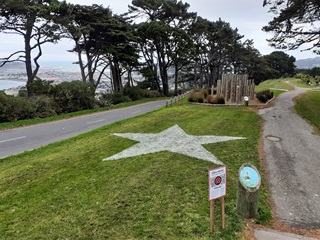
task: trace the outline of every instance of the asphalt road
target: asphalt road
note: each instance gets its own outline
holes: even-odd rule
[[[314,134],[313,128],[303,119],[295,113],[293,108],[294,104],[293,99],[307,89],[295,88],[295,90],[281,94],[276,102],[272,107],[260,110],[259,113],[265,121],[263,130],[265,161],[267,172],[267,176],[271,193],[275,206],[275,211],[278,218],[283,222],[294,227],[307,229],[320,228],[320,136]]]
[[[112,110],[73,118],[59,121],[42,124],[26,127],[0,131],[0,158],[16,154],[41,147],[51,143],[70,138],[85,132],[122,120],[137,116],[160,108],[165,106],[166,100],[151,102],[130,107]]]

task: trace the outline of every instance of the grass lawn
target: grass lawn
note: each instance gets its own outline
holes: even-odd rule
[[[306,88],[314,88],[317,86],[311,86],[302,82],[300,79],[291,79],[290,82],[295,85],[299,87]]]
[[[285,78],[287,79],[282,79],[268,80],[260,83],[255,89],[256,92],[259,92],[270,89],[274,94],[275,96],[279,96],[280,94],[284,92],[283,89],[287,90],[291,90],[294,88],[287,83],[285,82],[290,80],[292,79]]]
[[[320,92],[317,92],[309,91],[307,92],[296,99],[296,103],[295,108],[298,113],[302,116],[308,120],[320,130]]]
[[[21,120],[14,122],[10,122],[0,123],[0,130],[13,128],[18,127],[28,126],[37,124],[42,123],[60,120],[78,116],[83,115],[89,114],[97,112],[106,111],[112,109],[116,109],[120,108],[127,107],[144,103],[157,100],[163,100],[167,98],[146,98],[148,99],[144,99],[136,101],[130,102],[126,102],[114,105],[110,107],[106,107],[102,108],[87,110],[80,111],[66,114],[63,114],[46,118],[31,119]]]
[[[255,112],[243,107],[218,108],[180,103],[177,105],[113,124],[62,142],[55,143],[39,149],[0,160],[0,235],[2,239],[167,239],[228,239],[232,240],[241,238],[244,221],[236,212],[236,191],[238,170],[243,163],[249,162],[258,167],[263,178],[260,196],[258,222],[266,223],[272,217],[268,197],[258,154],[258,145],[260,130],[259,125],[260,119]],[[203,145],[207,149],[228,166],[228,187],[226,200],[226,230],[220,229],[220,201],[216,201],[215,234],[209,235],[208,170],[218,166],[208,162],[171,152],[162,152],[112,161],[102,161],[102,159],[109,157],[135,144],[132,140],[113,135],[113,133],[157,133],[177,124],[189,135],[210,135],[244,137],[247,139]]]

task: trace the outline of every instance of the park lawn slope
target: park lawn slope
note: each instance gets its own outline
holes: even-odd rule
[[[219,108],[181,104],[110,125],[68,140],[46,146],[36,150],[0,160],[0,219],[0,236],[4,239],[169,239],[239,239],[245,222],[236,214],[236,191],[238,170],[243,163],[249,162],[257,166],[263,176],[259,163],[258,148],[260,119],[254,112],[242,107]],[[113,133],[158,133],[177,124],[189,135],[209,135],[243,137],[247,139],[203,145],[207,149],[228,166],[228,189],[226,199],[226,230],[221,230],[220,225],[219,201],[216,201],[215,233],[212,237],[209,232],[208,170],[219,166],[212,163],[172,152],[162,152],[112,161],[101,161],[135,144],[132,140],[113,135]],[[258,222],[267,221],[271,215],[264,178],[262,182]]]
[[[314,125],[316,126],[319,131],[320,129],[320,92],[313,91],[309,91],[304,94],[300,96],[296,99],[296,103],[295,108],[298,113],[303,117],[309,121]]]
[[[274,94],[276,97],[287,90],[291,90],[294,88],[286,82],[293,79],[287,78],[284,79],[279,79],[269,80],[262,82],[257,86],[255,88],[255,92],[259,92],[267,90],[271,90]]]

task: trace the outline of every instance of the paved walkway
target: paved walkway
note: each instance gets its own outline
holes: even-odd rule
[[[265,121],[263,132],[266,171],[267,169],[268,182],[275,207],[275,211],[278,219],[284,223],[295,228],[308,229],[320,229],[320,136],[314,134],[313,128],[303,119],[295,113],[293,108],[294,104],[293,99],[307,90],[302,88],[295,87],[295,90],[281,94],[276,102],[272,107],[260,110],[259,113]],[[269,229],[256,229],[254,233],[255,237],[259,240],[277,239],[281,240],[312,239],[299,235],[288,233],[279,232]]]
[[[314,238],[310,238],[299,235],[288,233],[280,232],[269,229],[256,229],[254,232],[254,236],[255,236],[257,240],[317,240]]]

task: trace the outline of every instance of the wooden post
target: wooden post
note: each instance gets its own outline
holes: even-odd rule
[[[259,194],[259,190],[261,182],[261,179],[258,170],[252,165],[248,163],[244,163],[239,170],[238,192],[237,193],[237,210],[239,214],[246,218],[253,218],[257,215],[258,209]]]
[[[218,80],[217,83],[217,95],[218,97],[222,96],[221,93],[221,80]]]
[[[221,199],[221,228],[224,229],[225,229],[225,200],[223,196]]]
[[[230,78],[231,83],[230,94],[230,102],[233,103],[235,102],[235,98],[236,86],[236,75],[231,75]]]
[[[214,231],[214,200],[211,200],[210,203],[210,233],[212,234]]]
[[[241,100],[241,88],[238,84],[237,86],[236,93],[236,103],[238,106]]]
[[[251,89],[250,98],[252,100],[254,100],[254,94],[255,86],[254,81],[251,85]]]
[[[225,98],[226,102],[229,102],[230,100],[230,95],[231,81],[228,79],[226,83],[226,97]]]
[[[221,95],[226,101],[226,75],[225,74],[223,75],[222,76],[221,91]]]

